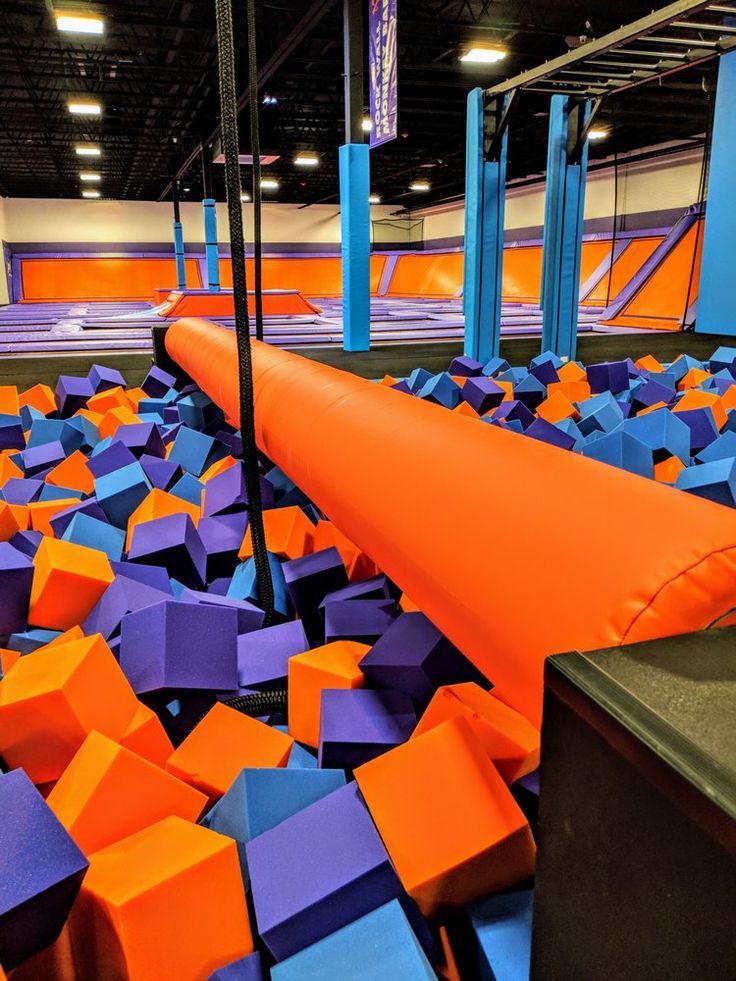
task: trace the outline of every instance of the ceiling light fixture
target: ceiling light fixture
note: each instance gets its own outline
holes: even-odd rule
[[[409,190],[415,192],[426,192],[430,190],[430,186],[429,182],[425,181],[416,181],[410,185]]]
[[[97,183],[101,181],[101,176],[99,173],[87,172],[81,172],[79,176],[82,182],[91,183]]]
[[[260,181],[260,186],[262,190],[278,190],[279,186],[280,186],[278,181],[274,179],[269,178],[265,178]]]
[[[251,197],[248,193],[244,192],[240,194],[240,197],[241,203],[246,203],[251,201]]]
[[[95,190],[85,190],[81,192],[83,198],[92,199],[96,199],[100,198],[100,192]]]
[[[100,148],[92,145],[77,145],[75,148],[75,152],[77,156],[100,157],[102,152]]]
[[[101,17],[76,14],[55,13],[57,29],[61,32],[94,35],[102,35],[104,32],[104,21]]]
[[[588,139],[592,141],[596,141],[606,139],[609,135],[609,131],[604,128],[600,128],[592,127],[588,132]]]
[[[362,131],[365,133],[370,133],[372,130],[372,123],[371,119],[366,117],[362,121]]]
[[[319,165],[319,157],[312,153],[301,153],[296,156],[294,162],[296,166],[305,167],[315,167]]]
[[[377,194],[371,194],[369,197],[369,204],[381,204],[381,196]]]
[[[499,47],[473,47],[460,57],[461,62],[472,64],[494,64],[506,58],[509,52],[506,49]]]
[[[90,102],[70,102],[68,105],[68,109],[71,114],[76,115],[97,116],[101,115],[102,109],[100,103]]]

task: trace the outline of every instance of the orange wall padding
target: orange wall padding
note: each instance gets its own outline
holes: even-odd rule
[[[598,462],[460,415],[327,366],[254,341],[252,348],[258,445],[319,506],[343,533],[365,551],[470,659],[496,683],[496,694],[537,724],[541,716],[543,659],[550,653],[594,649],[706,628],[736,606],[736,511]],[[181,320],[168,329],[166,350],[230,417],[239,413],[236,335],[202,320]]]
[[[174,258],[140,258],[139,257],[109,258],[102,257],[47,259],[25,258],[21,260],[22,296],[25,301],[117,300],[150,300],[156,287],[176,285],[176,267]],[[196,259],[186,259],[187,286],[198,288],[202,286]]]
[[[624,250],[614,262],[611,272],[604,275],[582,302],[583,305],[598,306],[605,306],[616,298],[623,288],[643,266],[663,240],[664,236],[660,235],[642,238],[632,239]]]
[[[289,289],[298,290],[306,297],[327,297],[342,295],[342,266],[340,257],[329,256],[304,258],[288,257],[264,257],[262,265],[263,289]],[[373,294],[377,293],[386,263],[386,256],[373,254],[370,260],[370,287]],[[225,288],[232,288],[232,267],[229,259],[220,259],[221,285]],[[246,260],[246,272],[249,288],[253,285],[253,260]]]
[[[603,323],[609,326],[619,326],[673,331],[680,330],[688,307],[697,299],[703,238],[701,223],[697,221],[673,248],[650,277],[617,317]],[[693,270],[693,256],[695,251],[695,264]]]
[[[386,295],[397,297],[405,296],[410,297],[424,296],[431,297],[454,297],[463,285],[463,270],[464,254],[460,252],[435,254],[425,253],[399,255]]]

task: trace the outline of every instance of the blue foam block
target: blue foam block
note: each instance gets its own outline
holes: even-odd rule
[[[677,488],[718,503],[736,507],[736,458],[731,457],[689,467],[681,471],[675,484]]]
[[[510,366],[508,361],[500,357],[493,357],[483,367],[482,373],[487,376],[492,377],[497,377],[503,372],[509,369]]]
[[[239,599],[246,599],[250,601],[257,601],[257,577],[254,559],[251,558],[237,566],[227,591],[227,596]],[[283,569],[281,562],[274,554],[268,553],[269,562],[274,590],[274,610],[284,616],[288,616],[291,608],[287,592]]]
[[[61,538],[69,524],[77,514],[84,514],[101,521],[106,522],[108,521],[107,517],[98,504],[96,498],[92,496],[59,512],[51,518],[49,523],[54,533],[55,537]]]
[[[111,524],[122,529],[126,529],[129,518],[152,489],[139,462],[135,461],[129,465],[95,479],[94,485],[97,502],[106,515]]]
[[[653,478],[653,457],[650,448],[635,437],[619,428],[614,432],[602,435],[589,445],[583,447],[583,455],[634,473],[644,477]]]
[[[38,628],[33,628],[25,631],[11,634],[6,643],[7,648],[24,654],[28,654],[49,643],[61,634],[61,631]]]
[[[217,445],[214,439],[192,429],[182,427],[178,432],[168,459],[180,464],[186,472],[197,477],[201,475],[207,467],[211,457],[214,453]]]
[[[736,457],[736,432],[730,431],[725,431],[715,440],[697,454],[695,459],[700,463],[708,463],[718,460],[732,458]]]
[[[169,492],[173,495],[194,505],[199,508],[201,507],[205,485],[195,477],[188,473],[184,473],[182,477],[172,485]]]
[[[82,492],[77,489],[62,487],[52,484],[44,484],[38,499],[39,502],[47,502],[75,498],[81,502],[82,497]]]
[[[416,394],[433,377],[430,372],[423,368],[415,368],[406,380],[408,387],[411,392]]]
[[[623,414],[613,395],[608,391],[599,395],[594,396],[579,403],[580,418],[577,423],[581,432],[585,437],[595,430],[608,433],[614,430],[623,420]]]
[[[415,935],[399,902],[392,900],[273,967],[271,973],[272,981],[389,981],[432,981],[437,977]]]
[[[429,379],[416,394],[423,399],[443,406],[450,409],[455,408],[461,400],[461,389],[447,373],[441,373]]]
[[[345,773],[338,769],[322,769],[316,770],[279,768],[273,769],[246,769],[242,771],[225,794],[200,822],[211,829],[234,839],[237,844],[244,884],[247,889],[249,881],[246,851],[246,842],[273,828],[293,815],[345,785]]]
[[[528,981],[530,972],[533,895],[531,889],[497,895],[474,903],[468,909],[471,927],[476,942],[475,965],[480,981]]]
[[[105,553],[111,561],[117,561],[121,558],[125,543],[125,532],[107,522],[103,522],[83,513],[76,513],[62,535],[63,540],[88,547]]]
[[[724,369],[727,370],[731,368],[736,360],[736,348],[728,346],[719,346],[710,358],[708,362],[709,370],[714,373]]]
[[[547,398],[547,390],[546,385],[530,373],[527,377],[514,386],[514,396],[533,412]]]

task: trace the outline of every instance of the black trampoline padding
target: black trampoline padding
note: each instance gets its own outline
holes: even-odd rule
[[[537,870],[531,978],[558,981],[597,979],[678,979],[736,979],[736,629],[703,632],[586,654],[555,655],[546,662]]]

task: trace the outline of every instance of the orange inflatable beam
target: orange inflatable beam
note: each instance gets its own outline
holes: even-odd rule
[[[496,685],[495,694],[537,725],[541,717],[543,661],[549,653],[591,650],[707,628],[734,607],[736,598],[736,515],[735,511],[607,465],[477,421],[305,358],[254,341],[253,353],[257,435],[260,448],[321,508],[334,524],[375,562]],[[177,321],[166,334],[167,351],[231,418],[239,415],[235,334],[198,320]]]

